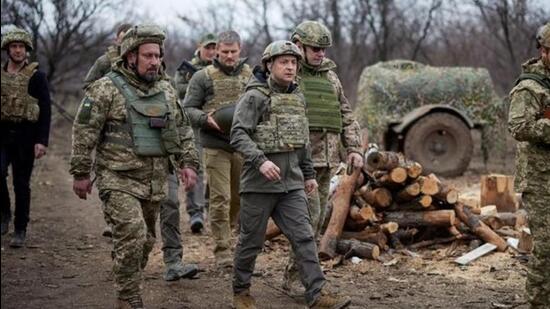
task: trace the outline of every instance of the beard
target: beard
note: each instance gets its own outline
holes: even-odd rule
[[[139,77],[148,83],[149,83],[153,82],[157,80],[159,76],[158,72],[147,72],[143,74],[138,74]]]
[[[27,57],[25,56],[20,57],[16,58],[14,57],[10,54],[9,53],[9,58],[12,63],[13,61],[13,63],[18,65],[26,61]]]

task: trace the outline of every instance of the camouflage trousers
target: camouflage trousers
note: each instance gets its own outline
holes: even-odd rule
[[[313,232],[316,240],[320,236],[326,214],[326,208],[330,184],[331,174],[331,169],[327,167],[323,167],[321,168],[315,168],[316,174],[316,178],[318,185],[318,189],[316,190],[308,196],[308,209],[311,221]],[[290,252],[289,258],[285,268],[284,279],[286,282],[299,280],[297,264],[296,264],[294,253]]]
[[[113,258],[114,262],[113,271],[118,297],[121,299],[127,299],[140,294],[142,277],[142,273],[147,263],[149,253],[151,252],[155,242],[155,225],[160,206],[160,202],[153,202],[141,199],[124,192],[107,190],[99,193],[104,205],[104,213],[107,223],[112,226],[113,232],[112,238],[114,247],[113,252]]]
[[[525,207],[529,214],[529,226],[534,239],[534,248],[533,255],[530,260],[526,283],[527,299],[531,305],[531,308],[550,308],[550,192],[547,187],[541,185],[536,192],[524,192],[522,197]]]
[[[209,221],[212,234],[215,241],[215,245],[214,252],[217,259],[222,255],[225,259],[229,258],[228,252],[231,246],[231,236],[232,238],[231,226],[237,219],[240,204],[239,189],[240,173],[242,166],[242,157],[238,154],[225,151],[221,149],[204,148],[203,153],[209,191]]]

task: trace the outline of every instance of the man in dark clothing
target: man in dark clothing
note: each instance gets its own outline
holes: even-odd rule
[[[31,36],[25,31],[17,27],[5,34],[1,43],[1,49],[7,51],[9,59],[3,67],[1,73],[1,112],[0,129],[1,143],[0,152],[1,174],[0,193],[1,235],[7,234],[11,217],[10,200],[7,183],[8,165],[12,165],[13,186],[15,193],[15,205],[14,234],[9,246],[17,248],[24,245],[30,209],[30,179],[33,167],[34,159],[38,159],[45,155],[48,144],[51,118],[51,104],[47,79],[45,73],[38,70],[38,63],[29,63],[27,53],[33,50]]]

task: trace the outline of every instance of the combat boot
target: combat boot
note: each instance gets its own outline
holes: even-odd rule
[[[234,294],[233,299],[233,307],[231,308],[238,309],[256,309],[255,299],[250,295],[250,291],[248,289],[238,294]]]
[[[164,276],[165,281],[175,281],[183,278],[187,279],[191,279],[197,274],[199,270],[197,264],[189,264],[185,265],[181,262],[171,263],[166,265],[166,272]]]
[[[112,238],[112,227],[109,225],[107,225],[104,229],[102,233],[102,236],[110,238]]]
[[[337,293],[329,293],[322,290],[321,294],[309,308],[322,309],[338,309],[345,308],[350,305],[351,301],[350,297],[338,295]]]
[[[9,229],[9,224],[11,220],[11,218],[6,216],[2,216],[0,223],[1,230],[1,234],[2,236],[7,234]]]
[[[285,277],[282,286],[282,288],[289,297],[294,298],[300,298],[304,297],[305,289],[303,285],[297,277],[296,279],[297,276],[293,274],[291,275],[286,275],[285,273]]]
[[[193,234],[200,234],[204,226],[204,221],[202,213],[198,212],[191,216],[190,221],[189,219],[190,227],[190,228]]]
[[[125,300],[118,298],[116,304],[115,309],[144,309],[144,306],[141,297],[138,295]]]
[[[10,247],[15,248],[20,248],[24,246],[26,235],[26,231],[22,230],[15,230],[10,243]]]

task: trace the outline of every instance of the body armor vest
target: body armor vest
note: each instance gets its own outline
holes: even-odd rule
[[[121,74],[113,71],[107,74],[107,75],[124,97],[126,102],[127,116],[126,125],[106,125],[106,142],[122,144],[133,147],[135,154],[141,156],[165,156],[171,154],[178,154],[182,152],[181,141],[175,119],[175,111],[170,107],[169,103],[166,99],[164,92],[160,92],[147,96],[139,96],[135,88],[131,86]],[[128,132],[132,139],[128,141],[121,139],[109,138],[109,132]]]
[[[40,110],[37,99],[29,95],[28,88],[30,79],[36,71],[39,63],[32,63],[27,65],[18,73],[12,74],[2,70],[1,75],[1,121],[19,122],[24,121],[36,122],[38,120]]]
[[[207,76],[213,81],[213,91],[214,93],[212,99],[205,103],[203,110],[208,113],[217,110],[222,107],[232,104],[235,104],[239,97],[244,91],[246,85],[251,74],[249,67],[245,65],[239,75],[231,76],[224,73],[218,68],[212,65],[210,65],[205,68]]]
[[[265,88],[256,88],[261,92],[270,97],[270,105],[267,113],[256,127],[256,131],[252,138],[259,148],[267,154],[293,151],[296,149],[304,147],[309,141],[309,133],[304,102],[297,94],[289,93],[275,93]]]
[[[322,131],[324,130],[337,133],[342,133],[342,115],[340,109],[340,103],[336,94],[335,88],[327,78],[325,73],[321,76],[313,76],[306,73],[301,76],[300,85],[301,89],[305,96],[307,107],[307,116],[309,123],[310,131]]]

